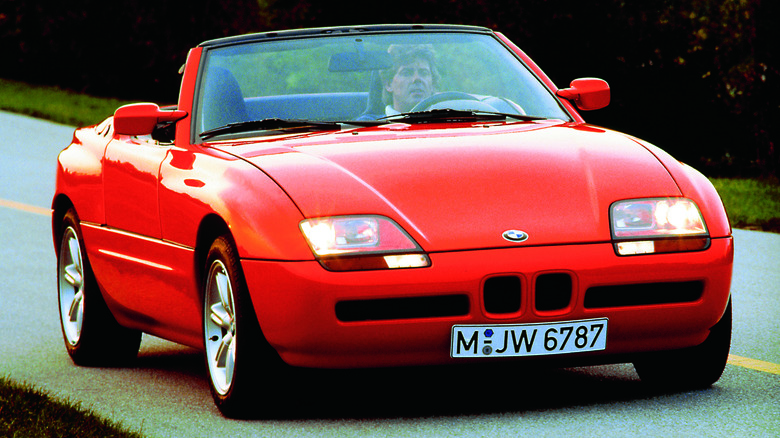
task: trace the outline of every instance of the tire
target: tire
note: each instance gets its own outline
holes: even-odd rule
[[[237,252],[229,237],[224,236],[217,239],[210,248],[205,269],[203,318],[205,359],[209,375],[210,390],[216,406],[225,417],[233,418],[264,417],[274,411],[273,397],[268,394],[273,385],[279,383],[279,374],[283,368],[282,361],[263,336],[249,296]]]
[[[656,389],[667,390],[701,389],[709,387],[720,379],[726,365],[730,349],[732,326],[732,305],[730,299],[726,309],[718,323],[711,328],[709,336],[701,345],[687,349],[649,354],[635,361],[634,367],[643,382]]]
[[[59,236],[61,236],[57,260],[58,288],[58,299],[61,327],[67,351],[74,364],[82,366],[120,366],[129,364],[136,358],[140,346],[141,332],[125,328],[118,324],[106,305],[96,281],[86,254],[77,216],[72,208],[65,215],[62,221]]]

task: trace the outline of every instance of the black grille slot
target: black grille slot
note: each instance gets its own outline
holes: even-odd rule
[[[564,273],[551,273],[539,275],[536,280],[535,287],[535,308],[539,311],[554,311],[563,309],[569,306],[572,298],[572,291],[573,285],[571,275]]]
[[[668,282],[622,285],[592,287],[587,290],[584,303],[586,308],[596,308],[619,307],[665,304],[692,302],[701,298],[704,290],[704,283],[700,281],[689,281],[687,282]]]
[[[410,319],[459,316],[468,315],[470,306],[468,296],[464,295],[448,295],[444,296],[400,298],[346,301],[338,302],[335,309],[337,318],[344,322],[351,322],[377,320]]]
[[[485,282],[483,296],[486,312],[496,314],[506,314],[515,313],[519,311],[521,307],[521,302],[522,286],[520,278],[515,276],[501,276],[488,278]]]

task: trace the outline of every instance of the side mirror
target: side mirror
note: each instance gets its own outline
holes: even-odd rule
[[[557,95],[571,101],[581,110],[596,110],[606,107],[610,101],[610,88],[605,80],[593,78],[583,78],[572,81],[569,88],[558,90]]]
[[[187,112],[179,110],[165,111],[160,109],[159,106],[153,103],[138,103],[123,106],[117,109],[114,114],[114,133],[122,135],[147,135],[152,133],[158,123],[171,122],[177,121],[187,116]]]

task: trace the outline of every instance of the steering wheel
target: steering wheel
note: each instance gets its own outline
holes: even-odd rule
[[[438,103],[454,100],[466,100],[479,101],[479,99],[470,94],[457,91],[449,91],[432,95],[416,104],[409,112],[418,112],[426,109]]]

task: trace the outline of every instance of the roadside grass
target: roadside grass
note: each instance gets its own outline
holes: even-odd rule
[[[94,97],[55,87],[31,85],[21,82],[4,79],[0,79],[0,110],[23,114],[73,126],[84,126],[99,123],[112,114],[119,107],[130,102],[117,99]]]
[[[764,180],[756,179],[740,179],[712,178],[711,181],[718,191],[726,207],[732,226],[736,228],[776,232],[780,234],[780,181],[773,179]]]
[[[29,385],[16,383],[6,378],[0,378],[0,437],[11,437],[28,438],[43,437],[76,437],[87,438],[96,437],[139,438],[144,435],[123,429],[121,425],[111,421],[103,419],[83,408],[78,403],[62,402],[56,400]]]

